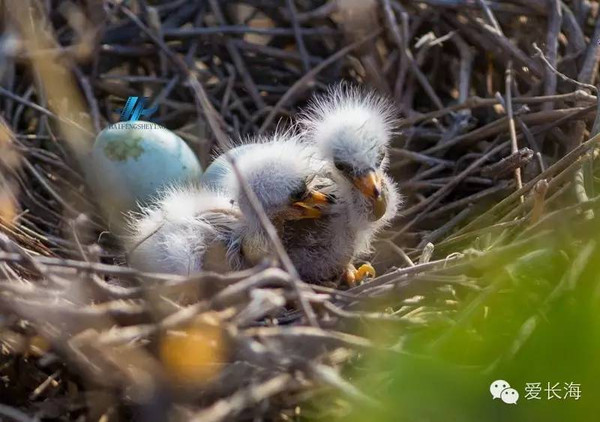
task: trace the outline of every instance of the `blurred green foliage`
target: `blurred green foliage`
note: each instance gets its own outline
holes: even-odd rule
[[[600,276],[600,248],[597,241],[599,226],[597,220],[576,227],[568,223],[549,230],[551,235],[530,244],[511,255],[488,253],[484,265],[477,268],[477,284],[482,289],[463,292],[458,307],[451,314],[451,324],[431,324],[412,330],[396,327],[395,332],[372,325],[365,331],[381,346],[389,346],[391,337],[402,339],[400,353],[376,352],[361,357],[349,367],[345,375],[358,389],[383,403],[381,408],[358,405],[340,395],[314,400],[310,407],[310,420],[379,421],[545,421],[588,421],[600,418]],[[507,380],[521,395],[516,405],[510,405],[492,397],[489,390],[491,382],[498,379]],[[580,384],[581,397],[576,401],[573,397],[548,399],[548,383],[552,386],[559,382],[559,395],[565,396],[565,383]],[[540,399],[526,399],[526,383],[541,383]],[[478,259],[472,260],[476,268]]]

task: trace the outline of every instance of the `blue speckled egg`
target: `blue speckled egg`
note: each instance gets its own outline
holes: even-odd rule
[[[167,186],[199,181],[202,171],[199,161],[187,144],[178,136],[169,130],[157,124],[140,121],[116,123],[104,129],[97,137],[90,155],[88,166],[86,170],[89,183],[100,196],[100,202],[108,209],[122,211],[134,210],[137,202],[146,202]]]

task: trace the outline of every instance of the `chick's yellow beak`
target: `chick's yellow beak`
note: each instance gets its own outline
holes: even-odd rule
[[[387,199],[385,193],[382,188],[383,183],[381,175],[374,171],[370,171],[363,176],[354,179],[354,184],[356,187],[363,195],[371,200],[373,204],[373,211],[371,217],[373,221],[380,219],[385,214],[387,207]]]
[[[299,201],[294,203],[293,206],[295,212],[293,216],[297,219],[309,219],[320,218],[322,214],[321,210],[315,207]]]
[[[373,200],[377,199],[381,195],[382,189],[382,181],[381,176],[374,171],[370,171],[363,176],[358,177],[354,179],[354,185],[367,197]]]
[[[310,191],[307,197],[301,201],[294,202],[292,206],[294,210],[294,218],[301,219],[320,218],[322,214],[320,207],[328,204],[332,202],[330,197],[318,191]]]
[[[325,205],[331,203],[331,199],[329,196],[322,193],[318,191],[310,191],[309,195],[303,202],[310,205]]]

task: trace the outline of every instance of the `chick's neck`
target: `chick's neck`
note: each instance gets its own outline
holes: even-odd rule
[[[242,252],[245,258],[251,265],[255,265],[261,262],[266,256],[270,255],[272,249],[271,241],[266,231],[259,222],[258,226],[251,228],[242,239]],[[280,238],[283,231],[284,219],[280,218],[276,218],[271,221],[276,230],[278,238]]]

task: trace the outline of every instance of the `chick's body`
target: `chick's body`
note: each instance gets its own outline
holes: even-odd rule
[[[127,239],[130,265],[143,271],[176,274],[186,276],[204,270],[223,272],[239,269],[244,266],[240,251],[239,235],[243,227],[239,209],[233,206],[227,196],[217,191],[204,190],[191,186],[168,189],[152,206],[143,208],[141,213],[132,217],[130,227],[131,234]]]
[[[320,185],[319,190],[335,198],[335,203],[318,219],[302,221],[293,221],[286,224],[282,233],[282,238],[285,248],[303,280],[312,283],[334,282],[339,279],[352,261],[354,255],[357,238],[357,233],[351,222],[350,208],[346,198],[340,194],[338,187],[333,180],[324,175],[319,175],[316,183]]]
[[[371,92],[364,92],[356,88],[343,84],[334,87],[326,94],[315,98],[299,119],[303,132],[303,139],[314,146],[322,160],[327,163],[327,174],[335,183],[340,196],[346,198],[346,202],[349,224],[356,233],[353,258],[363,257],[371,252],[371,246],[376,234],[396,216],[401,203],[401,197],[394,182],[386,172],[388,165],[388,151],[393,129],[393,112],[390,103],[385,99]]]
[[[375,221],[370,217],[372,213],[372,203],[355,189],[354,186],[321,161],[319,166],[314,170],[318,172],[315,183],[319,190],[335,198],[335,203],[318,219],[302,221],[292,221],[285,225],[283,233],[283,242],[286,249],[303,280],[310,283],[337,282],[357,259],[366,258],[372,251],[372,243],[377,233],[386,226],[396,213],[399,200],[395,185],[389,176],[385,175],[384,189],[389,201],[388,209],[383,217]]]
[[[357,232],[351,223],[353,210],[349,202],[350,196],[341,192],[328,163],[319,158],[318,151],[309,144],[298,142],[297,138],[292,141],[284,137],[277,137],[269,142],[245,143],[226,152],[237,160],[249,160],[253,156],[270,157],[283,155],[297,159],[308,149],[311,157],[304,164],[310,179],[309,186],[331,198],[333,203],[327,205],[319,218],[312,219],[288,220],[281,224],[275,224],[285,249],[302,279],[307,282],[318,283],[337,280],[346,270],[354,255],[357,242]],[[201,182],[211,187],[228,188],[227,175],[233,171],[228,167],[225,157],[220,156],[207,168]],[[272,178],[278,184],[282,182]]]

